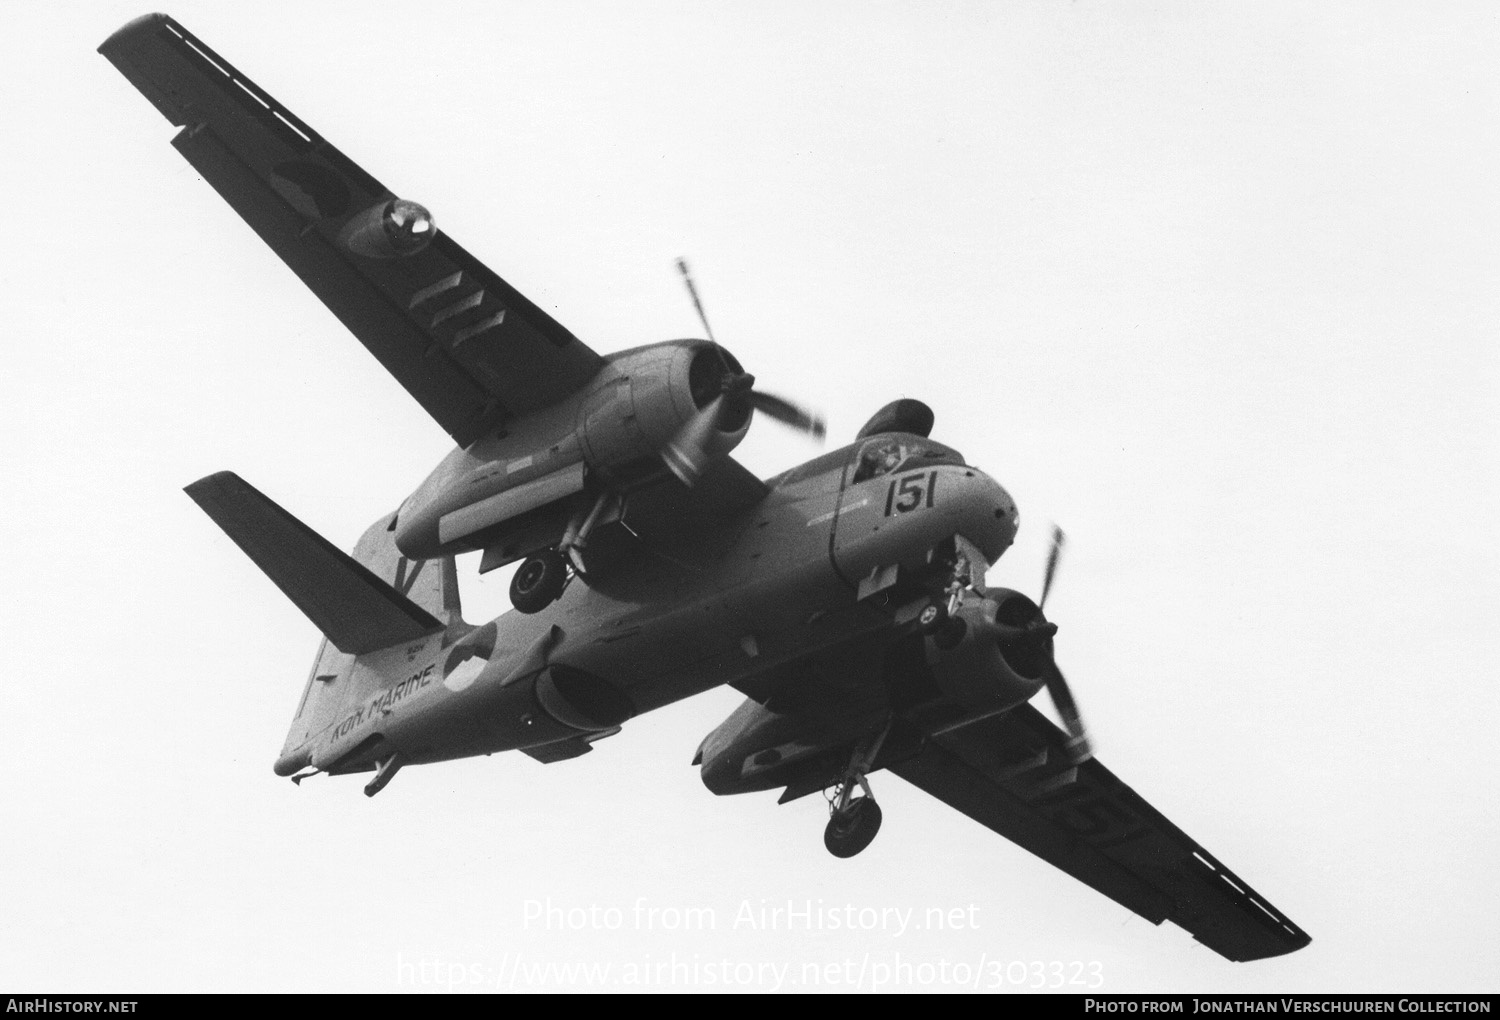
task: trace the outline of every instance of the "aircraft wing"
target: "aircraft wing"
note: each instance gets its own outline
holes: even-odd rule
[[[1156,924],[1169,919],[1228,960],[1246,961],[1289,953],[1311,942],[1306,934],[1095,759],[1071,766],[1065,753],[1066,735],[1029,704],[929,738],[917,755],[887,766],[896,774]]]
[[[624,520],[638,536],[648,542],[670,548],[679,544],[683,531],[703,528],[716,529],[727,519],[760,502],[769,492],[768,486],[730,456],[716,459],[692,488],[669,482],[638,491],[629,497]]]
[[[575,336],[440,231],[422,251],[397,257],[375,257],[350,250],[347,233],[397,197],[171,18],[155,13],[131,21],[98,48],[180,131],[172,144],[460,445],[466,445],[499,420],[550,405],[574,391],[596,373],[603,361]]]

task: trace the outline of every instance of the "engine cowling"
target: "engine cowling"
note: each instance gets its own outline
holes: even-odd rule
[[[493,566],[557,541],[569,515],[554,523],[541,508],[577,498],[588,487],[627,491],[666,476],[662,452],[709,404],[722,396],[722,379],[740,368],[733,356],[702,341],[684,339],[613,354],[588,389],[563,404],[508,423],[503,431],[483,437],[467,448],[454,451],[405,502],[398,519],[396,542],[404,556],[421,559],[485,548],[508,548]],[[713,457],[729,454],[747,434],[751,416],[748,402],[716,417],[702,447]],[[508,523],[524,516],[535,524],[539,513],[547,519],[524,536],[507,531]]]
[[[1051,633],[1034,630],[1034,624],[1046,623],[1039,608],[1026,596],[1010,589],[991,589],[983,599],[969,599],[955,613],[944,630],[928,640],[927,659],[935,683],[944,698],[973,711],[1005,710],[1029,700],[1044,686],[1053,653]]]
[[[742,371],[737,360],[727,352],[699,342],[688,341],[656,345],[624,353],[611,360],[612,376],[592,391],[580,407],[576,429],[585,463],[614,484],[625,486],[660,473],[663,452],[704,409],[722,394],[720,383],[726,372],[738,374]],[[705,452],[713,458],[731,452],[745,437],[752,417],[747,403],[719,417],[706,437]]]

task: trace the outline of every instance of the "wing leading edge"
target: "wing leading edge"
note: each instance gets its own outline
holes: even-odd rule
[[[172,144],[461,446],[503,419],[550,405],[583,385],[602,366],[602,358],[441,231],[422,251],[389,259],[356,254],[345,240],[349,227],[397,197],[167,15],[153,14],[131,21],[98,48],[172,124],[183,127]]]
[[[894,773],[1156,924],[1170,919],[1211,949],[1234,961],[1247,961],[1285,954],[1306,946],[1311,938],[1095,759],[1074,767],[1066,757],[1066,735],[1028,704],[1001,716],[988,718],[928,739],[919,755],[888,766]]]

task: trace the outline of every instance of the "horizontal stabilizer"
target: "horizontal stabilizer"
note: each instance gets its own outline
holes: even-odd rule
[[[443,628],[442,623],[232,472],[213,474],[186,487],[185,491],[327,637],[341,652],[361,654],[423,637]]]

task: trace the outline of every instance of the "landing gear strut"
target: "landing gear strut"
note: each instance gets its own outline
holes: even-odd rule
[[[873,841],[882,824],[882,812],[874,798],[866,776],[889,730],[888,722],[880,731],[856,745],[849,765],[842,779],[835,784],[829,795],[830,819],[825,829],[824,842],[829,852],[838,858],[849,858],[859,853]],[[856,787],[862,792],[862,796],[853,796]]]

